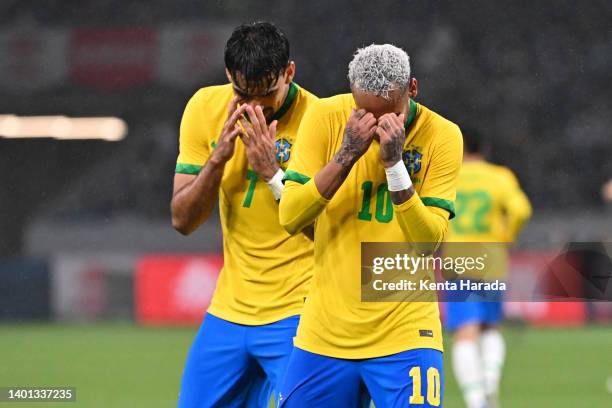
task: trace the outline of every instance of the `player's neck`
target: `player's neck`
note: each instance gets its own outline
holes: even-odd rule
[[[285,103],[289,94],[290,89],[291,87],[291,83],[285,87],[284,94],[282,101],[281,108]]]
[[[482,155],[478,154],[464,153],[463,161],[466,162],[475,162],[484,161],[484,157]]]

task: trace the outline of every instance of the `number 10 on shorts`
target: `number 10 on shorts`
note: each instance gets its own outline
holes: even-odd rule
[[[438,369],[435,367],[431,367],[427,369],[427,394],[426,396],[428,404],[432,406],[439,406],[441,398],[440,393],[440,375]],[[421,390],[422,378],[422,372],[421,367],[415,365],[409,372],[409,374],[412,379],[412,393],[408,403],[417,405],[424,404],[425,400]]]

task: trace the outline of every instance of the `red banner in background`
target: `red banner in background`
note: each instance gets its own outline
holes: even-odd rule
[[[552,251],[517,251],[511,253],[509,269],[508,290],[504,297],[503,309],[505,319],[525,322],[535,326],[581,326],[587,322],[587,301],[571,301],[561,298],[557,301],[549,300],[542,297],[542,289],[555,284],[554,275],[543,273],[553,264],[553,260],[558,257],[559,253]],[[443,301],[439,306],[444,320],[446,316],[446,306]],[[574,287],[578,289],[578,284],[574,281]],[[568,280],[573,281],[571,276]]]
[[[141,258],[136,267],[135,288],[135,300],[136,318],[138,322],[146,324],[189,324],[200,323],[213,295],[218,275],[223,263],[223,256],[216,254],[206,254],[202,255],[152,255]]]
[[[531,302],[527,301],[515,302],[504,302],[504,312],[506,317],[527,321],[535,325],[546,326],[573,326],[585,324],[586,318],[586,304],[582,301],[572,302],[563,300],[558,302],[548,301]],[[550,276],[542,273],[553,261],[559,254],[555,252],[534,252],[525,251],[512,253],[510,267],[510,290],[524,292],[522,295],[515,295],[509,297],[528,299],[531,293],[536,293],[538,285],[550,285]],[[574,287],[578,287],[578,283],[574,283]],[[537,281],[544,278],[544,281]]]
[[[118,89],[152,82],[157,56],[157,30],[150,28],[127,28],[123,29],[111,28],[81,28],[73,32],[71,72],[74,81],[80,83],[106,89]]]
[[[56,27],[52,28],[28,27],[0,29],[0,88],[20,92],[35,92],[67,85],[83,85],[105,90],[117,90],[154,83],[180,88],[196,88],[210,82],[225,81],[223,57],[224,46],[235,24],[228,22],[207,22],[195,24],[168,24],[155,27]]]
[[[135,310],[136,320],[141,323],[154,325],[199,324],[209,304],[214,292],[219,272],[223,264],[222,254],[185,255],[173,254],[171,255],[148,255],[137,261],[135,279]],[[521,301],[509,301],[504,304],[506,318],[525,321],[537,326],[573,326],[582,325],[587,322],[587,302]],[[550,252],[516,252],[512,254],[510,268],[510,290],[522,292],[526,300],[538,284],[539,271],[557,254]],[[521,298],[520,294],[515,293],[509,298]],[[609,316],[607,309],[599,314]],[[602,303],[604,307],[609,303]]]

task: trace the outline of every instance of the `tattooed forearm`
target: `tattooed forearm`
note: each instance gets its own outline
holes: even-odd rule
[[[334,161],[344,167],[351,167],[362,154],[367,146],[367,142],[359,138],[357,131],[349,127],[348,126],[345,130],[344,136],[341,147],[334,157]]]
[[[390,139],[387,143],[381,145],[380,150],[380,156],[382,161],[391,165],[396,163],[401,160],[402,156],[403,147],[405,140],[405,134],[403,129],[397,129],[393,134]]]
[[[350,167],[354,164],[355,160],[354,159],[355,155],[353,151],[352,153],[348,148],[341,147],[341,148],[336,154],[334,157],[334,161],[339,164],[343,167]]]

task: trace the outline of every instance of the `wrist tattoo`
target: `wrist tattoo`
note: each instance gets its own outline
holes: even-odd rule
[[[344,167],[351,166],[364,152],[366,145],[366,141],[360,139],[357,133],[354,129],[347,127],[345,130],[344,137],[340,149],[334,157],[335,162]]]
[[[389,142],[383,145],[381,145],[380,152],[381,159],[385,162],[391,163],[395,163],[401,160],[404,142],[405,142],[405,135],[403,130],[397,130],[392,136]]]

